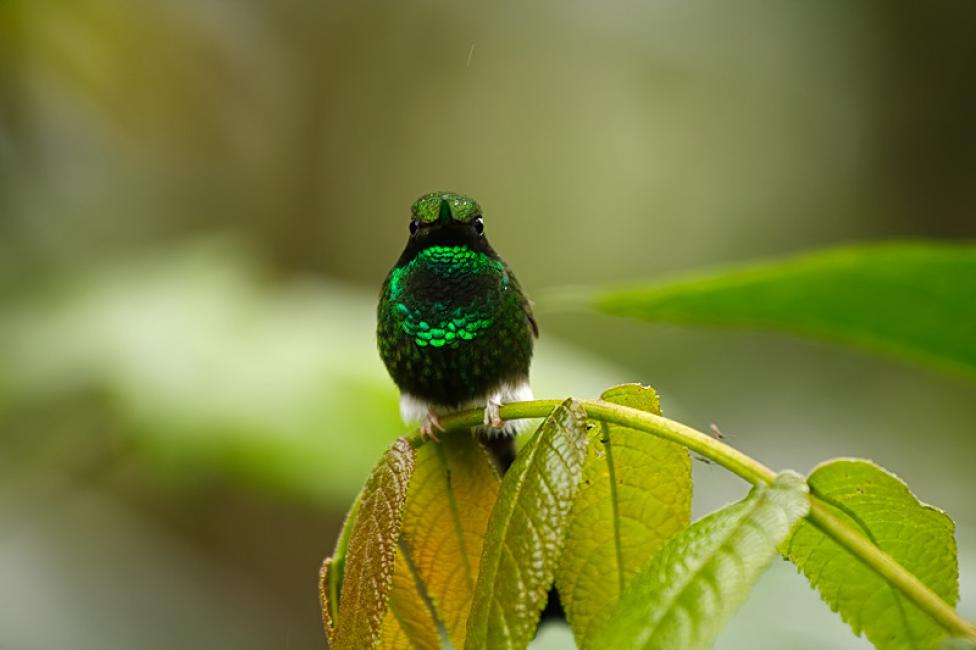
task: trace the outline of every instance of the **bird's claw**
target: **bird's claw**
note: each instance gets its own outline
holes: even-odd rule
[[[486,405],[484,412],[483,425],[491,427],[495,429],[500,429],[505,425],[499,414],[501,403],[493,400],[489,400]]]
[[[429,411],[423,418],[420,425],[420,437],[422,441],[429,439],[435,442],[441,442],[434,432],[435,429],[445,433],[444,427],[440,423],[436,414],[430,411]]]

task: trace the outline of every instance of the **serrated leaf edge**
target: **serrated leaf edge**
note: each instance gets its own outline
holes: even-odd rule
[[[582,433],[585,445],[588,440],[588,436],[585,428],[586,412],[576,400],[569,398],[553,410],[539,428],[536,434],[520,454],[527,454],[526,465],[531,466],[535,461],[540,447],[543,442],[542,432],[549,419],[555,417],[560,410],[566,410],[571,415],[582,423]],[[485,561],[490,550],[486,544],[491,534],[486,531],[486,543],[481,561],[482,570],[477,582],[472,603],[471,612],[475,612],[475,607],[478,603],[479,591],[478,587],[482,581],[482,576],[486,575],[485,569],[486,565]],[[481,642],[472,635],[474,617],[469,615],[465,649],[483,647],[475,644]],[[516,476],[516,486],[512,489],[517,494],[521,494],[525,484],[528,470],[520,475]],[[501,555],[500,553],[490,569],[491,581],[493,585],[500,568]],[[505,515],[503,530],[508,529],[517,508],[513,505]],[[556,540],[555,556],[558,560],[566,536],[564,534],[561,540]],[[486,609],[490,609],[490,603],[499,600],[500,596],[493,591],[487,598],[489,602],[485,604]],[[501,501],[502,493],[500,492],[496,507]],[[489,518],[489,531],[491,526],[491,522]]]

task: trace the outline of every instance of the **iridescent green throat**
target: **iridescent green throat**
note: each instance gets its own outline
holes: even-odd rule
[[[472,341],[493,325],[492,310],[481,297],[458,304],[456,289],[464,288],[473,289],[486,277],[501,278],[502,286],[508,286],[509,280],[504,263],[485,254],[461,245],[449,246],[431,246],[423,250],[407,264],[393,270],[390,277],[389,294],[393,309],[402,329],[420,347],[455,347],[466,341]],[[408,291],[408,286],[419,273],[429,277],[421,284],[432,288],[440,284],[441,291],[428,292]]]

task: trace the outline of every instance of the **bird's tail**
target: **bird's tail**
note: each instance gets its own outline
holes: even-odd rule
[[[492,456],[498,467],[500,474],[504,474],[514,461],[516,455],[515,436],[501,436],[495,435],[491,436],[479,435],[479,439]]]

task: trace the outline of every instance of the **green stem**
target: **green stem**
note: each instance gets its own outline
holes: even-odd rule
[[[811,494],[811,509],[806,519],[846,549],[942,626],[948,633],[976,642],[976,628],[959,615],[956,610],[888,554],[831,512],[821,500]],[[770,484],[777,475],[774,471],[751,457],[715,438],[678,422],[644,411],[598,400],[581,400],[581,404],[591,419],[620,425],[646,432],[677,443],[731,471],[752,484]],[[507,404],[501,407],[500,416],[505,419],[545,418],[562,400],[537,400]],[[483,413],[479,410],[470,410],[442,417],[439,422],[448,430],[481,424]]]
[[[830,511],[823,501],[811,495],[811,507],[807,519],[875,572],[936,621],[951,634],[976,642],[976,628],[959,615],[956,610],[887,553],[880,549],[864,536]]]

